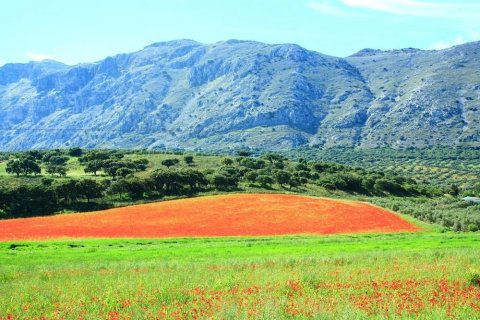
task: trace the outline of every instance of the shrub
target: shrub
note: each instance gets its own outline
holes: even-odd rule
[[[471,286],[480,287],[480,274],[478,273],[470,273],[468,277],[468,284]]]
[[[472,232],[477,232],[479,229],[477,225],[472,223],[467,226],[467,231]]]
[[[185,157],[184,155],[184,160],[187,165],[189,165],[193,163],[194,162],[193,158],[194,160],[194,157],[190,155],[186,155]]]
[[[269,187],[274,183],[274,179],[270,176],[266,175],[259,175],[256,180],[263,186],[261,187]]]
[[[238,178],[232,176],[228,176],[220,174],[215,174],[217,175],[214,175],[211,182],[215,187],[216,188],[221,190],[231,188],[237,187],[238,185]]]
[[[256,182],[257,176],[258,178],[258,173],[255,171],[249,171],[245,173],[244,178],[247,181],[252,183]]]

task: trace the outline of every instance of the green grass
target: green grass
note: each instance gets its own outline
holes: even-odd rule
[[[149,176],[151,172],[159,168],[167,168],[161,164],[162,160],[172,158],[176,158],[180,160],[180,163],[173,168],[188,168],[204,170],[209,169],[214,170],[221,166],[222,156],[194,155],[194,163],[188,165],[183,161],[184,155],[164,154],[146,154],[126,153],[124,159],[134,160],[144,158],[148,159],[149,163],[146,171],[138,173],[135,175],[143,177]],[[25,177],[21,176],[18,178],[14,175],[8,174],[5,169],[6,165],[6,161],[0,161],[0,182],[11,185],[17,185],[20,183],[29,183],[39,180],[43,177],[53,178],[58,180],[65,179],[56,175],[52,176],[46,173],[45,165],[41,164],[42,174],[36,177],[34,176]],[[66,178],[77,178],[104,179],[108,177],[101,171],[97,172],[97,177],[90,173],[86,174],[84,171],[84,167],[76,157],[70,157],[67,163],[68,169]]]
[[[479,300],[475,298],[478,290],[469,284],[473,275],[479,272],[478,255],[480,248],[480,234],[424,233],[317,236],[250,237],[155,239],[109,239],[26,242],[21,241],[0,243],[0,318],[12,315],[21,319],[40,318],[44,316],[48,319],[149,319],[163,316],[167,319],[368,319],[399,318],[446,319],[454,316],[459,319],[474,319],[478,314]],[[439,293],[438,303],[431,303],[429,299]],[[413,301],[400,302],[408,293]]]

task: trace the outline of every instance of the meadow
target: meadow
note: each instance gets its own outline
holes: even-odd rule
[[[31,242],[21,241],[0,243],[0,319],[310,319],[478,319],[480,312],[480,292],[478,254],[480,247],[480,235],[472,233],[440,233],[431,231],[417,233],[317,236],[237,237],[209,238],[60,240]]]
[[[417,183],[400,175],[383,174],[374,168],[367,170],[317,161],[269,160],[269,154],[259,157],[194,155],[194,163],[186,163],[184,154],[125,152],[122,161],[148,159],[147,168],[128,177],[110,176],[101,170],[97,175],[84,172],[78,157],[69,157],[67,176],[45,175],[16,176],[5,173],[5,161],[0,163],[0,181],[5,189],[32,186],[45,189],[58,200],[58,206],[45,217],[0,220],[0,243],[0,320],[25,319],[358,319],[480,319],[480,232],[479,205],[459,200],[460,194],[452,194],[447,180],[437,180],[426,170],[423,178],[427,183]],[[163,181],[140,195],[112,189],[118,181],[158,183],[157,169],[163,174],[201,170],[209,184],[196,189],[184,181],[171,190]],[[65,197],[63,187],[89,178],[105,187],[101,197],[90,199],[79,198],[74,201]],[[388,212],[397,219],[413,224],[415,228],[383,228],[357,229],[363,224],[380,221],[358,214],[370,210],[375,214]],[[290,197],[328,197],[337,204],[324,212],[328,221],[309,220],[308,211],[315,206],[306,200],[296,204]],[[54,221],[67,221],[70,227],[96,226],[103,234],[66,234],[64,228],[54,237],[44,231],[55,230]],[[163,220],[155,222],[139,208],[163,209],[170,213],[181,212],[184,217],[162,216]],[[209,230],[203,233],[168,233],[171,222],[189,222],[191,226],[183,225],[182,230]],[[111,209],[106,225],[101,212],[50,215],[56,213],[96,210],[102,207]],[[330,222],[330,229],[344,234],[318,235],[308,227],[325,226]],[[159,234],[129,234],[136,225],[144,230],[159,229],[165,238],[159,239]],[[234,185],[224,188],[215,184],[215,177],[219,176],[236,179]],[[225,199],[221,211],[214,204],[202,208],[201,203],[208,198]],[[264,200],[267,194],[285,198],[285,206],[278,206]],[[301,183],[292,186],[281,182],[279,173],[286,173]],[[235,223],[243,223],[240,228],[257,227],[256,233],[235,233]],[[229,221],[220,219],[219,212],[245,214],[248,219],[233,215]],[[388,187],[384,178],[396,183],[397,190],[377,189],[377,183]],[[465,172],[457,170],[465,182],[473,171],[469,166]],[[162,162],[174,158],[180,161],[166,169]],[[362,203],[353,202],[358,200],[375,204],[400,214]],[[460,192],[474,192],[469,186],[460,187]],[[25,201],[21,190],[36,190],[19,188],[20,204]],[[122,234],[109,234],[113,229],[127,231]],[[349,206],[354,204],[363,210],[352,211]],[[44,171],[49,163],[38,161]],[[275,231],[267,235],[261,233],[262,229]],[[125,205],[147,203],[137,208]],[[301,225],[293,219],[305,218]],[[157,202],[186,197],[190,199]],[[474,186],[474,178],[465,185]],[[190,204],[180,208],[175,203]],[[8,153],[5,160],[16,156]],[[233,201],[231,197],[248,199]],[[24,235],[12,239],[11,234]],[[281,226],[284,233],[275,230]]]

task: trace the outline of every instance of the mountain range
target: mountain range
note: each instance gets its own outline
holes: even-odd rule
[[[480,146],[480,42],[469,43],[443,50],[421,50],[412,48],[386,51],[366,49],[345,58],[335,57],[308,50],[294,44],[273,45],[251,41],[230,40],[206,45],[188,39],[151,44],[137,52],[116,55],[94,63],[84,63],[72,66],[53,61],[6,64],[0,68],[0,150],[13,150],[78,146],[86,148],[128,148],[212,150],[251,148],[283,150],[305,145],[325,148],[337,146],[376,147],[423,147],[437,145],[457,145]]]

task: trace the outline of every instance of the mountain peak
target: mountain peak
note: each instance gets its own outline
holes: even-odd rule
[[[395,49],[389,50],[385,50],[366,48],[361,50],[354,54],[349,56],[350,57],[358,57],[373,56],[381,54],[399,55],[404,54],[414,54],[422,51],[421,49],[409,47],[410,48]]]
[[[365,48],[349,56],[350,57],[358,57],[371,56],[379,54],[383,52],[383,51],[379,49]]]
[[[188,39],[176,39],[178,40],[173,40],[160,42],[156,42],[151,44],[144,47],[144,49],[154,47],[173,46],[193,45],[200,45],[202,44],[194,40]]]

